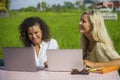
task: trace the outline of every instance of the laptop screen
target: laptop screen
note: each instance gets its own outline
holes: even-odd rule
[[[76,69],[75,68],[80,70],[83,69],[83,59],[82,50],[80,49],[62,49],[60,50],[47,50],[47,54],[48,64],[48,70],[51,71],[72,71],[72,69]]]
[[[33,71],[31,72],[36,71],[37,71],[37,68],[35,60],[35,56],[34,51],[32,47],[4,47],[3,50],[2,54],[3,52],[4,63],[5,61],[5,66],[6,70],[15,71]]]

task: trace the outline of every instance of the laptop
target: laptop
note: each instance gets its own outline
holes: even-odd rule
[[[81,70],[83,69],[83,59],[82,50],[80,49],[58,49],[56,50],[47,50],[47,54],[48,66],[48,71],[72,71],[72,69],[76,69]]]
[[[35,56],[34,51],[32,47],[4,47],[3,50],[3,56],[5,64],[5,69],[9,71],[23,71],[34,72],[38,71],[38,69],[36,65],[35,58]]]

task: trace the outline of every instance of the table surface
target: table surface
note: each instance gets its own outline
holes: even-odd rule
[[[0,70],[0,80],[120,80],[120,79],[119,75],[117,71],[110,72],[105,74],[95,73],[91,73],[88,75],[71,75],[71,73],[69,72],[56,72],[44,71],[44,70],[36,72],[24,72],[14,71],[10,71]]]

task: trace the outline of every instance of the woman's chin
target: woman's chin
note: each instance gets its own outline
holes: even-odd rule
[[[33,42],[34,46],[35,45],[39,44],[39,42]]]
[[[83,33],[86,31],[81,30],[78,32]]]

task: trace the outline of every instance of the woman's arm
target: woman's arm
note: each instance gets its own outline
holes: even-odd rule
[[[87,67],[93,68],[102,67],[114,66],[118,66],[120,69],[120,58],[118,58],[111,61],[107,62],[93,62],[86,60],[84,60],[84,66]]]

